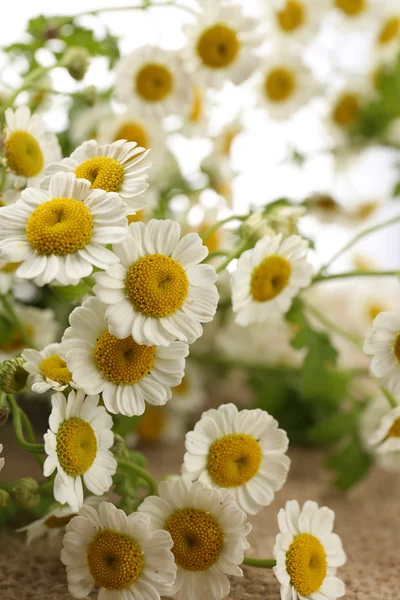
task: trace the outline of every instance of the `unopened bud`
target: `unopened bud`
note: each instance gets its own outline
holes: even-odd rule
[[[63,57],[61,62],[61,66],[65,67],[69,73],[75,80],[80,81],[84,78],[89,66],[89,55],[88,51],[84,48],[80,47],[70,47],[65,53]]]
[[[112,452],[115,456],[120,457],[128,457],[128,451],[126,447],[125,441],[123,437],[117,434],[114,434],[114,443],[111,449]]]
[[[20,506],[24,508],[31,509],[35,507],[38,503],[40,499],[39,486],[37,482],[33,478],[29,477],[25,477],[20,479],[16,486],[12,490],[13,495],[16,501]]]
[[[95,86],[93,85],[87,87],[83,90],[81,94],[82,98],[89,107],[93,107],[95,104],[97,97],[97,91]]]
[[[0,367],[0,389],[7,393],[18,393],[25,389],[27,381],[28,374],[23,367],[24,361],[21,357],[17,357],[3,362]]]

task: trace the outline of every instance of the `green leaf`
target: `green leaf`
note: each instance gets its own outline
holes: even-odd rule
[[[114,418],[114,424],[113,431],[117,434],[124,438],[129,434],[131,434],[135,432],[137,428],[139,421],[139,417],[135,416],[129,417],[122,415],[116,415]]]
[[[5,344],[11,340],[15,332],[15,328],[14,327],[11,323],[4,315],[0,315],[0,343],[1,345]]]
[[[393,197],[400,196],[400,180],[395,186],[393,190],[392,195]]]
[[[76,285],[64,286],[51,286],[52,291],[59,299],[71,302],[82,299],[84,295],[88,293],[89,287],[87,283],[82,281]]]
[[[356,430],[357,424],[358,422],[357,417],[359,413],[355,411],[351,411],[347,412],[334,412],[328,417],[315,425],[309,429],[307,438],[312,442],[319,444],[331,444],[339,441]]]
[[[334,485],[340,489],[347,490],[352,487],[366,475],[372,463],[372,459],[363,449],[359,438],[356,433],[340,450],[330,456],[325,462],[325,466],[334,473]]]

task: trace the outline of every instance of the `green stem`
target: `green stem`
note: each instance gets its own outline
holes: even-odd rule
[[[44,483],[40,484],[39,489],[40,493],[52,493],[53,491],[54,482],[54,478],[52,478]]]
[[[324,325],[328,328],[333,332],[343,337],[349,341],[354,345],[360,350],[362,350],[362,342],[356,337],[344,330],[339,327],[334,323],[327,318],[314,306],[306,302],[305,306],[309,313],[313,315],[320,323]]]
[[[14,91],[7,99],[5,103],[2,107],[3,114],[7,108],[12,107],[15,101],[21,92],[27,90],[32,82],[46,74],[53,69],[59,66],[61,66],[57,63],[49,67],[39,66],[29,73],[28,74],[23,81],[21,86]]]
[[[217,222],[213,225],[207,228],[202,236],[203,242],[203,243],[207,241],[207,240],[214,232],[227,223],[236,220],[244,221],[247,217],[248,216],[233,215]]]
[[[321,269],[317,275],[320,275],[329,268],[332,264],[334,262],[348,250],[363,238],[383,228],[387,227],[396,223],[400,221],[400,216],[397,216],[375,225],[366,229],[358,234],[353,238],[330,259]]]
[[[329,280],[345,278],[364,277],[371,277],[394,276],[400,276],[400,269],[393,271],[353,271],[324,275],[319,273],[313,278],[312,283],[316,283]]]
[[[224,250],[223,249],[219,250],[216,250],[208,254],[205,260],[207,260],[211,259],[215,257],[222,256],[228,256],[230,252],[228,250]]]
[[[35,437],[32,425],[26,413],[20,408],[19,408],[21,416],[21,421],[27,437],[28,442],[34,444],[35,444]],[[37,453],[36,458],[40,465],[43,466],[43,458],[38,454]]]
[[[381,389],[388,401],[390,405],[393,409],[396,408],[398,408],[400,405],[399,403],[390,391],[385,388],[381,386]]]
[[[245,240],[237,249],[236,251],[229,255],[225,261],[220,264],[216,270],[217,273],[219,273],[225,269],[230,263],[230,262],[236,258],[239,258],[242,253],[247,249],[248,244],[248,240]]]
[[[5,295],[0,296],[0,301],[4,309],[8,315],[11,319],[17,331],[21,334],[22,338],[26,344],[28,346],[35,349],[35,345],[27,332],[24,327],[16,313],[11,303]]]
[[[126,470],[130,471],[145,481],[148,487],[149,495],[158,495],[158,485],[156,481],[150,474],[150,473],[143,468],[128,460],[118,457],[117,460],[119,466]]]
[[[143,0],[142,5],[132,6],[120,6],[100,8],[89,11],[85,11],[75,14],[73,18],[85,16],[90,16],[97,15],[104,12],[116,12],[136,10],[145,10],[149,8],[172,7],[179,8],[188,12],[193,15],[197,15],[196,11],[182,3],[172,0],[162,3],[153,5],[149,0]]]
[[[251,566],[261,568],[271,569],[276,566],[276,561],[273,559],[258,559],[247,557],[245,557],[243,563],[244,564],[248,566]]]
[[[44,453],[44,445],[31,443],[26,441],[24,437],[23,431],[21,411],[13,395],[8,393],[7,398],[11,411],[14,431],[16,439],[20,446],[24,449],[34,454],[40,454]]]

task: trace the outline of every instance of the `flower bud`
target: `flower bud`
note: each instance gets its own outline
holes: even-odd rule
[[[20,479],[16,486],[13,488],[12,493],[16,501],[20,506],[24,508],[31,509],[35,507],[38,503],[40,499],[39,486],[37,482],[33,478],[29,477],[25,477]]]
[[[7,393],[18,393],[24,390],[27,382],[28,374],[23,367],[24,360],[20,357],[16,357],[12,359],[4,361],[0,366],[0,389]]]
[[[0,508],[4,508],[5,507],[9,504],[10,498],[9,494],[6,490],[2,489],[0,489]]]
[[[113,456],[122,457],[127,457],[129,456],[128,451],[126,447],[125,441],[123,437],[117,434],[114,434],[114,443],[111,449],[112,453],[115,455]]]
[[[80,47],[70,47],[65,53],[61,61],[61,65],[67,69],[69,73],[75,80],[80,81],[84,78],[89,66],[89,55],[88,51],[84,48]]]
[[[93,85],[87,87],[83,90],[81,94],[82,98],[89,107],[93,107],[95,105],[97,97],[97,91],[95,86]]]

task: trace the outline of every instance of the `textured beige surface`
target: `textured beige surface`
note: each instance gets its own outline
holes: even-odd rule
[[[271,506],[252,519],[253,530],[249,539],[252,545],[249,555],[269,558],[277,531],[276,516],[277,511],[287,499],[297,498],[301,503],[308,499],[314,499],[321,505],[328,505],[336,511],[336,530],[342,537],[348,557],[348,564],[338,572],[347,584],[346,600],[400,600],[400,555],[399,551],[400,529],[400,476],[375,470],[358,488],[347,495],[331,490],[326,474],[321,468],[322,457],[318,452],[309,450],[293,450],[291,454],[293,462],[288,481]],[[26,547],[22,536],[4,532],[0,537],[0,600],[65,600],[70,598],[67,589],[64,569],[59,560],[57,547],[51,551],[43,541],[30,548]],[[253,568],[245,568],[245,577],[232,581],[231,600],[279,600],[279,589],[272,572]],[[178,471],[182,455],[182,448],[167,449],[159,448],[144,452],[149,456],[155,474]],[[19,460],[7,467],[8,476],[27,474],[27,464]]]

